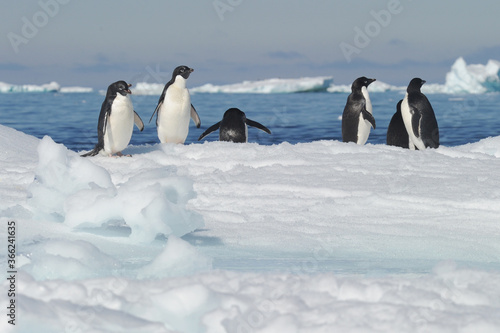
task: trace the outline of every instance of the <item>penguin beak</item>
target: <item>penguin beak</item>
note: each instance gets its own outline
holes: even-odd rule
[[[190,68],[189,71],[191,73],[195,70],[192,68]]]
[[[426,81],[424,80],[422,80],[422,85],[426,83]]]
[[[128,89],[125,91],[129,94],[132,94],[132,91],[129,89]],[[133,85],[132,84],[128,84],[129,88]]]
[[[368,81],[368,85],[377,80],[375,79],[369,79]]]

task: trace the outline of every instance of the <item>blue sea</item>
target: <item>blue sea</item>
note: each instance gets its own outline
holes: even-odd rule
[[[197,138],[211,125],[221,120],[223,114],[228,108],[237,107],[246,113],[247,117],[263,124],[273,131],[271,135],[254,128],[249,128],[249,142],[256,142],[263,145],[269,145],[287,142],[292,144],[320,140],[341,140],[341,117],[348,93],[324,93],[268,94],[219,94],[197,93],[191,95],[192,102],[201,117],[201,128],[197,129],[192,122],[186,144],[198,143]],[[94,91],[94,93],[16,93],[0,94],[0,124],[11,127],[39,138],[48,135],[55,141],[75,151],[91,150],[97,141],[97,121],[104,96]],[[433,106],[440,129],[440,143],[445,146],[455,146],[478,141],[484,138],[500,135],[500,94],[465,95],[429,94],[427,96]],[[387,127],[396,109],[397,102],[404,97],[402,92],[370,93],[377,128],[371,131],[367,144],[385,144]],[[133,106],[146,125],[144,132],[139,132],[136,127],[130,144],[135,145],[155,144],[159,142],[156,131],[155,120],[149,121],[158,101],[158,96],[132,95]],[[207,136],[204,140],[213,141],[218,140],[218,131]]]

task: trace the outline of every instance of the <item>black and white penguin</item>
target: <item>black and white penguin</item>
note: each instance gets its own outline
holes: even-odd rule
[[[198,129],[201,124],[199,116],[192,104],[191,104],[189,92],[186,86],[186,81],[194,70],[186,66],[179,66],[174,69],[171,80],[166,84],[160,97],[156,108],[151,117],[150,122],[154,115],[157,114],[157,118],[156,122],[158,137],[161,143],[174,143],[183,144],[187,137],[189,130],[189,121],[191,117]]]
[[[400,100],[397,104],[397,109],[396,113],[392,117],[388,127],[387,134],[387,145],[396,146],[408,149],[410,143],[408,133],[404,124],[401,112],[401,105],[404,100]]]
[[[230,108],[225,112],[221,121],[209,127],[198,139],[199,141],[212,132],[220,128],[219,135],[219,141],[227,141],[239,143],[244,143],[248,141],[248,129],[247,125],[250,126],[255,127],[271,135],[271,131],[263,125],[246,117],[245,113],[237,108]]]
[[[419,150],[423,150],[428,147],[433,148],[439,148],[439,131],[437,121],[432,107],[426,96],[420,92],[421,87],[426,81],[419,78],[414,78],[409,83],[406,94],[401,105],[401,112],[404,123],[410,139],[410,149],[418,148]]]
[[[124,81],[118,81],[108,86],[105,99],[102,104],[98,122],[98,142],[93,150],[87,153],[82,155],[83,157],[94,156],[100,153],[110,156],[116,154],[123,157],[121,151],[127,147],[131,139],[134,122],[141,132],[145,127],[140,117],[133,109],[132,101],[129,96],[131,93],[130,89],[131,84],[128,84]]]
[[[347,102],[342,115],[342,136],[343,142],[354,142],[360,145],[365,144],[369,136],[371,127],[376,128],[375,120],[372,114],[372,106],[367,89],[368,85],[377,80],[364,77],[360,77],[354,81],[351,87],[351,93],[348,97]]]

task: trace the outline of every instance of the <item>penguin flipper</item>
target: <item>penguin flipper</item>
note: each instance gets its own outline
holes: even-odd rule
[[[160,108],[163,103],[163,99],[160,98],[160,100],[157,105],[157,106],[154,111],[149,121],[149,124],[153,118],[155,114],[157,114]],[[157,118],[156,125],[158,125],[158,115]]]
[[[140,131],[143,131],[144,127],[144,124],[142,120],[138,114],[134,111],[134,122],[136,126],[137,126]]]
[[[251,120],[247,118],[246,120],[246,124],[253,127],[257,128],[269,134],[271,134],[271,131],[265,126],[255,121]]]
[[[194,122],[197,128],[200,128],[201,124],[201,121],[199,116],[196,110],[192,104],[191,105],[190,115]]]
[[[103,146],[99,146],[101,145],[99,143],[95,145],[94,149],[86,153],[81,155],[81,157],[89,157],[97,155],[103,148]]]
[[[219,129],[221,122],[220,120],[219,122],[211,126],[206,130],[202,133],[198,139],[198,141],[199,141],[212,132],[218,129]]]
[[[371,122],[370,123],[375,130],[376,128],[376,124],[375,119],[372,114],[365,109],[363,109],[362,112],[363,118],[369,122]]]
[[[419,131],[421,116],[418,110],[412,110],[412,120],[411,118],[412,125],[412,129],[414,134],[418,139],[420,136]]]

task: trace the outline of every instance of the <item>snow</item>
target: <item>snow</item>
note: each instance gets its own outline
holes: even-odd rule
[[[0,223],[17,222],[17,319],[16,332],[89,332],[422,332],[497,332],[500,328],[500,226],[498,222],[500,191],[500,136],[457,147],[413,151],[382,145],[359,145],[330,141],[262,146],[255,143],[238,144],[219,142],[185,145],[162,144],[129,147],[125,152],[133,157],[111,158],[99,156],[84,159],[47,137],[40,140],[0,125]],[[15,331],[4,318],[0,323],[1,332]],[[0,306],[5,309],[8,299],[1,297]],[[0,238],[7,239],[6,228],[1,229]],[[6,264],[5,250],[0,261]],[[8,290],[5,279],[1,290]]]

